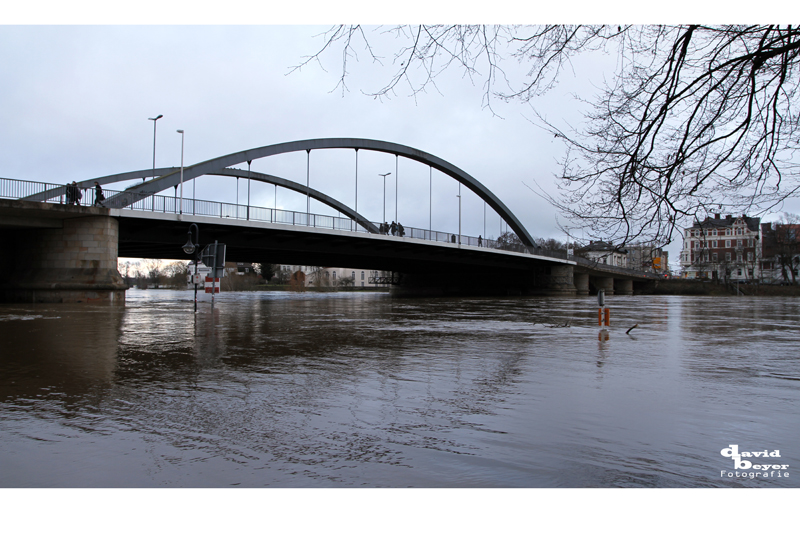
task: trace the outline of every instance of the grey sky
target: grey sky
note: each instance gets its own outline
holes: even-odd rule
[[[319,34],[330,26],[0,26],[0,116],[0,177],[59,183],[151,167],[153,154],[153,117],[163,114],[157,129],[156,166],[180,165],[180,136],[175,130],[184,129],[186,166],[232,152],[283,142],[320,137],[353,137],[377,139],[414,147],[445,159],[480,180],[504,202],[535,237],[566,238],[557,227],[555,210],[522,183],[554,192],[560,143],[528,121],[531,111],[523,104],[493,102],[496,115],[481,106],[483,78],[471,84],[455,72],[437,79],[439,89],[413,98],[401,90],[390,100],[378,101],[361,93],[378,89],[393,71],[389,56],[381,69],[365,55],[350,63],[349,93],[335,89],[342,65],[337,54],[324,55],[322,67],[313,64],[289,75],[289,70],[322,45]],[[358,167],[358,211],[377,222],[383,213],[383,182],[378,173],[392,172],[386,183],[386,220],[395,219],[395,174],[399,174],[398,220],[408,227],[429,227],[429,167],[400,158],[398,173],[394,156],[361,152]],[[579,114],[570,92],[589,98],[596,83],[615,66],[612,58],[580,58],[552,92],[532,104],[551,120],[577,122]],[[310,185],[352,207],[355,202],[355,155],[352,150],[311,152]],[[433,171],[433,230],[454,231],[458,228],[458,183]],[[484,230],[483,202],[462,187],[462,233],[496,237],[502,228],[499,217],[488,209]],[[254,161],[251,169],[306,183],[306,153],[297,153]],[[197,198],[236,202],[237,179],[205,176],[197,181]],[[277,207],[305,212],[305,196],[279,189]],[[252,184],[251,204],[272,207],[275,202],[273,186]],[[240,204],[246,202],[246,181],[238,180]],[[312,201],[312,212],[333,213],[329,208]],[[677,258],[678,243],[670,247],[673,263]]]

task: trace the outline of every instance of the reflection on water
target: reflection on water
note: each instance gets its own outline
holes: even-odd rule
[[[228,293],[193,314],[190,292],[129,291],[125,308],[60,305],[0,305],[0,457],[0,487],[673,487],[798,487],[797,477],[761,479],[726,478],[720,471],[733,471],[733,462],[719,452],[734,443],[742,450],[780,450],[783,462],[798,468],[799,300],[786,298],[610,297],[611,327],[600,331],[594,298],[497,298],[398,300],[374,293]]]

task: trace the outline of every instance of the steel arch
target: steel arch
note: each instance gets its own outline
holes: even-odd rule
[[[491,206],[512,229],[525,245],[538,248],[532,237],[514,215],[492,192],[470,175],[452,164],[431,154],[403,145],[377,140],[350,138],[324,138],[288,142],[241,151],[205,161],[183,169],[183,180],[187,181],[202,175],[211,174],[230,166],[274,155],[299,151],[307,151],[323,149],[359,149],[389,153],[429,165],[463,184]],[[130,188],[124,192],[106,199],[105,205],[109,207],[121,208],[180,183],[180,169]]]
[[[265,183],[274,184],[304,194],[308,193],[310,197],[340,212],[353,220],[371,233],[379,233],[378,228],[365,217],[337,200],[313,188],[308,189],[304,186],[290,180],[271,175],[234,168],[223,168],[204,175],[211,175],[230,176],[248,178]],[[146,177],[154,175],[152,169],[148,169],[105,176],[76,183],[79,188],[91,188],[96,181],[102,185]],[[44,201],[65,194],[65,187],[58,187],[26,197],[21,199],[31,201]],[[156,168],[156,176],[164,175],[176,171],[180,171],[179,167]],[[111,207],[106,200],[103,205]],[[184,175],[184,181],[188,181]]]

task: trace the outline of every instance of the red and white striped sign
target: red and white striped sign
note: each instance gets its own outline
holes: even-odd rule
[[[212,293],[212,289],[215,294],[220,292],[220,278],[213,278],[206,276],[205,279],[205,293]]]

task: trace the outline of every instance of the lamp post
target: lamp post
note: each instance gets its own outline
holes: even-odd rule
[[[384,174],[380,174],[378,175],[383,177],[383,190],[384,194],[383,205],[383,222],[386,222],[385,211],[386,189],[386,183],[385,185],[386,176],[391,175],[391,172]]]
[[[181,143],[181,160],[180,183],[180,204],[179,215],[182,216],[183,192],[183,186],[184,152],[184,130],[180,129],[176,132],[180,133],[182,138]]]
[[[154,123],[154,132],[153,155],[153,177],[155,177],[155,162],[156,140],[156,124],[157,120],[158,120],[164,116],[160,114],[157,117],[153,118],[148,118],[148,120],[152,120]],[[147,178],[143,178],[143,183],[146,179]]]
[[[188,231],[188,239],[186,244],[182,248],[185,253],[189,255],[195,252],[195,257],[194,262],[195,266],[193,275],[194,291],[194,312],[197,313],[197,284],[198,266],[200,253],[199,244],[199,229],[196,224],[192,223]],[[192,227],[195,231],[195,242],[192,241]]]

